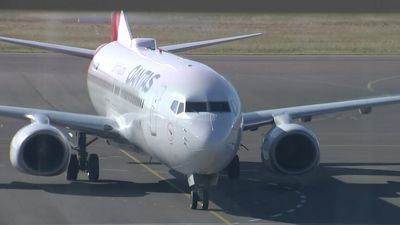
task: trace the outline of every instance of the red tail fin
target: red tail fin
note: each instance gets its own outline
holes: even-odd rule
[[[120,19],[121,12],[119,11],[114,11],[111,16],[111,20],[112,36],[112,41],[117,41],[118,39],[118,31]]]

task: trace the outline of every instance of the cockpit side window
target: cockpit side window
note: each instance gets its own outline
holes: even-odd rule
[[[178,104],[178,101],[173,101],[173,103],[172,103],[170,108],[173,113],[176,113],[177,108]]]
[[[237,114],[238,112],[237,106],[236,105],[233,100],[230,100],[230,106],[234,114]]]
[[[179,114],[183,112],[184,112],[184,103],[179,103],[178,110],[177,109],[177,114]]]
[[[180,102],[179,102],[175,100],[176,101],[173,101],[170,108],[173,113],[175,114],[179,114],[183,112],[184,112],[184,103]]]

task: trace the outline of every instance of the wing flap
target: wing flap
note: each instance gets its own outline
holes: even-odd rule
[[[177,52],[181,52],[193,49],[198,48],[224,43],[229,42],[240,40],[257,36],[261,35],[263,33],[253,33],[255,34],[242,35],[238,36],[228,37],[216,39],[201,41],[185,43],[163,46],[159,47],[159,49],[170,52],[174,53]]]
[[[0,36],[0,41],[15,44],[31,47],[39,48],[51,51],[65,54],[92,59],[95,53],[95,50],[87,49],[83,48],[73,47],[62,45],[47,43],[28,40],[4,37]]]
[[[309,105],[267,110],[243,113],[243,130],[253,130],[259,127],[275,123],[274,122],[274,117],[286,114],[290,116],[291,119],[307,118],[324,114],[328,114],[333,113],[355,109],[361,109],[361,112],[370,112],[370,107],[377,106],[395,104],[400,104],[400,96],[388,96],[386,97],[382,97],[363,99],[346,101],[327,103]]]

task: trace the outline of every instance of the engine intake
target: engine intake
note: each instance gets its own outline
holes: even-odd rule
[[[10,147],[10,160],[13,166],[21,172],[33,175],[48,176],[54,176],[63,173],[67,168],[69,161],[71,152],[69,142],[63,133],[56,128],[48,124],[33,123],[20,129],[12,139]]]
[[[308,172],[314,168],[319,164],[320,155],[319,144],[317,139],[313,132],[303,126],[296,124],[282,124],[270,130],[264,137],[262,147],[262,156],[261,156],[263,163],[277,172],[287,175],[300,175]]]

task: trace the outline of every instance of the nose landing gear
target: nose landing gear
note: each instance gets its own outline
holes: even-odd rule
[[[190,195],[190,208],[193,209],[197,209],[198,205],[199,200],[200,201],[202,206],[201,207],[202,210],[207,210],[209,206],[208,190],[206,189],[196,188],[193,190],[191,190]]]
[[[73,181],[77,180],[77,178],[79,171],[86,172],[90,181],[98,181],[99,175],[99,158],[97,154],[92,154],[88,155],[86,148],[91,144],[97,140],[98,138],[93,139],[86,144],[86,133],[78,132],[78,146],[72,148],[75,150],[77,150],[78,154],[72,154],[71,156],[69,165],[67,171],[67,180]]]
[[[218,180],[218,174],[209,175],[193,174],[188,177],[188,181],[190,189],[190,203],[189,207],[192,209],[196,209],[198,208],[198,204],[200,201],[201,205],[201,209],[206,211],[209,207],[209,193],[208,188],[212,185],[216,185],[216,184]]]

